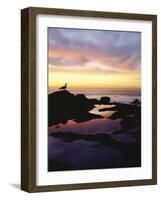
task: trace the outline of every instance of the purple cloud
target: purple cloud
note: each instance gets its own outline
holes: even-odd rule
[[[141,32],[130,32],[118,31],[96,30],[73,29],[59,28],[48,28],[48,39],[49,49],[59,50],[64,49],[62,50],[80,51],[80,58],[60,57],[49,57],[49,64],[60,66],[71,65],[83,65],[90,61],[85,57],[86,52],[92,52],[99,55],[106,57],[106,56],[111,58],[109,62],[110,65],[119,64],[127,66],[127,64],[133,70],[137,69],[140,65],[141,61]]]

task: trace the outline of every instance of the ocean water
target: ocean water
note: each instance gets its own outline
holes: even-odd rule
[[[100,100],[98,99],[102,98],[100,97],[107,96],[111,98],[111,102],[118,102],[125,103],[129,103],[135,99],[137,99],[141,101],[141,90],[139,89],[107,89],[78,89],[80,90],[75,89],[71,89],[70,92],[76,94],[84,94],[87,98],[92,99],[92,98]]]
[[[141,101],[141,89],[103,89],[105,88],[96,89],[92,88],[94,89],[72,89],[68,88],[67,90],[72,93],[76,95],[77,94],[84,94],[87,98],[92,99],[99,99],[104,96],[107,96],[111,98],[111,102],[115,102],[128,103],[132,102],[135,99],[137,99]],[[58,90],[50,90],[49,88],[49,93],[51,93],[56,91]]]

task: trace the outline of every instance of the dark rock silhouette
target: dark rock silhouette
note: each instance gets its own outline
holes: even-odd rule
[[[141,103],[138,99],[136,99],[132,101],[131,104],[138,105],[142,104]]]
[[[75,119],[75,121],[82,122],[80,121],[85,121],[96,118],[101,118],[101,116],[88,113],[94,106],[97,101],[98,104],[98,101],[93,99],[89,99],[83,94],[81,94],[75,95],[66,90],[61,90],[63,91],[59,91],[49,94],[48,97],[48,125],[51,125],[61,123],[66,123],[67,120],[71,119]]]
[[[96,104],[100,104],[100,102],[96,99],[90,99],[88,100],[92,103],[91,104],[95,105]]]
[[[131,117],[137,117],[139,120],[141,116],[141,107],[136,105],[129,104],[117,103],[116,105],[116,109],[115,106],[113,109],[115,109],[118,111],[116,112],[109,118],[114,119],[122,118]],[[112,108],[110,109],[112,110]]]
[[[54,168],[54,171],[60,171],[66,169],[67,170],[72,168],[71,164],[67,161],[62,161],[54,159],[52,160],[53,159],[49,159],[48,164],[48,171],[53,171]]]
[[[127,104],[117,103],[116,106],[117,111],[109,118],[114,120],[117,119],[122,119],[122,121],[120,123],[122,127],[123,130],[133,129],[134,128],[141,127],[141,106],[136,105],[132,104]]]
[[[101,104],[109,104],[110,102],[110,97],[101,97],[100,101],[98,102]]]

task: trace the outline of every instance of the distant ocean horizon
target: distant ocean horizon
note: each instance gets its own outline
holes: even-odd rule
[[[107,96],[111,98],[111,102],[112,102],[116,101],[114,102],[128,103],[132,102],[135,99],[137,99],[141,101],[141,89],[103,89],[105,88],[99,89],[101,88],[97,89],[92,88],[88,89],[70,89],[69,87],[68,91],[76,95],[77,94],[84,94],[87,98],[92,99],[99,99],[104,96]],[[53,92],[58,91],[56,90],[49,90],[49,94]]]

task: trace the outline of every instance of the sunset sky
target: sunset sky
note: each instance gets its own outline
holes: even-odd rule
[[[57,28],[48,28],[48,47],[49,87],[50,91],[60,87],[66,83],[68,83],[69,88],[94,88],[131,89],[135,89],[140,88],[141,80],[141,34],[137,32],[126,32],[114,31],[94,30],[71,29]]]

